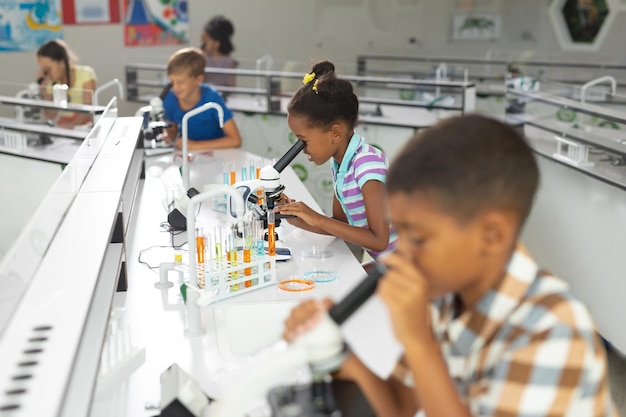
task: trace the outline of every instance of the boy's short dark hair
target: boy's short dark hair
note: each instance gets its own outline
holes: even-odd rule
[[[167,63],[167,75],[187,72],[192,77],[204,75],[206,64],[206,58],[203,52],[199,48],[193,47],[186,48],[183,48],[172,54]]]
[[[511,209],[517,214],[521,225],[530,211],[539,180],[538,167],[532,151],[524,138],[512,127],[494,119],[478,115],[466,115],[447,119],[415,135],[402,149],[392,163],[388,172],[387,187],[389,193],[426,193],[446,213],[462,222],[470,221],[483,210],[494,208]]]

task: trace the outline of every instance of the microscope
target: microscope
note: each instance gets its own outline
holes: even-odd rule
[[[151,141],[154,146],[158,142],[163,140],[165,129],[169,126],[169,122],[166,119],[165,112],[163,108],[163,100],[166,96],[172,87],[171,83],[168,83],[157,97],[152,98],[150,101],[150,105],[139,109],[138,113],[144,117],[143,130],[144,140]]]
[[[15,116],[18,121],[28,123],[37,123],[35,124],[43,123],[43,119],[40,108],[29,106],[27,105],[23,106],[15,106]],[[41,99],[40,86],[38,83],[31,83],[27,88],[20,91],[16,94],[16,97],[26,99],[37,100]]]
[[[355,289],[333,307],[311,331],[302,335],[281,351],[277,352],[241,382],[236,391],[218,399],[208,407],[208,417],[241,417],[245,416],[250,403],[272,385],[276,375],[296,369],[304,364],[308,364],[312,375],[312,383],[307,385],[294,385],[275,388],[269,391],[268,398],[274,417],[289,417],[293,416],[314,417],[373,417],[374,414],[366,400],[354,384],[346,382],[328,382],[329,374],[340,368],[348,354],[347,349],[340,331],[340,326],[375,292],[378,282],[385,272],[383,265],[376,265]]]
[[[298,139],[274,165],[268,165],[262,168],[258,179],[238,182],[232,185],[242,194],[243,200],[251,204],[252,212],[254,217],[263,221],[263,227],[267,228],[268,220],[268,212],[273,210],[275,206],[275,202],[280,199],[285,187],[280,181],[280,174],[304,148],[306,144]],[[261,206],[257,204],[258,198],[255,191],[261,187],[264,191],[264,205]],[[278,227],[282,218],[295,217],[284,215],[276,214],[275,219],[275,226]]]

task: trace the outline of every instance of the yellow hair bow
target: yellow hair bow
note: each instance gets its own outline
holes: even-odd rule
[[[314,80],[316,76],[317,75],[313,72],[312,72],[304,75],[303,79],[303,83],[306,84],[307,84]]]

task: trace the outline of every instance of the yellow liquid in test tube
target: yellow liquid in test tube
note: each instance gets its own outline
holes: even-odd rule
[[[237,266],[237,263],[238,253],[236,248],[232,249],[228,252],[228,259],[230,263],[231,266]],[[237,271],[233,271],[229,276],[233,279],[238,279],[239,275]],[[238,291],[238,284],[234,284],[230,286],[231,291],[234,292]]]

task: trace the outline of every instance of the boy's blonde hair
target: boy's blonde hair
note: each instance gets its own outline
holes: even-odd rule
[[[203,76],[206,64],[206,58],[203,52],[198,47],[187,47],[179,50],[172,54],[167,63],[167,75],[187,72],[192,77]]]

